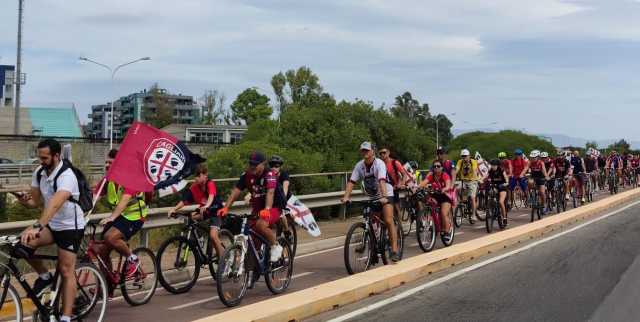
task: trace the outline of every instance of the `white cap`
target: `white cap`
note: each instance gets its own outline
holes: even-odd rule
[[[370,142],[367,141],[363,142],[360,146],[360,150],[370,150],[368,151],[372,150],[372,146]]]
[[[541,152],[540,156],[543,158],[545,158],[549,157],[549,154],[546,152]]]
[[[540,156],[540,151],[538,150],[533,150],[532,152],[531,150],[530,156],[531,158],[535,158]]]
[[[470,156],[470,151],[467,149],[463,149],[462,151],[461,149],[461,154],[459,155],[464,156]]]

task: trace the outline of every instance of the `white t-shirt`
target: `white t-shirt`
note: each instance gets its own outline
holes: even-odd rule
[[[83,229],[85,224],[83,212],[79,205],[67,200],[49,222],[49,226],[52,230],[56,231],[76,229]],[[32,181],[31,186],[39,189],[43,197],[45,208],[55,193],[54,190],[53,179],[62,167],[63,163],[61,161],[48,177],[46,170],[41,172],[40,182],[37,181],[37,174],[42,167],[38,167],[32,176]],[[65,191],[70,192],[72,197],[77,200],[80,194],[77,180],[72,170],[68,168],[57,178],[57,187],[58,191]]]
[[[359,161],[356,165],[349,180],[355,183],[361,180],[363,181],[363,187],[365,192],[371,200],[376,200],[381,198],[381,192],[379,188],[379,180],[386,180],[386,197],[393,197],[394,195],[393,188],[389,182],[385,163],[381,160],[375,157],[373,164],[369,167],[366,166],[364,160]]]

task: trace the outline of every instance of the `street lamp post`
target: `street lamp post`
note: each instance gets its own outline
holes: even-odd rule
[[[112,94],[115,95],[115,76],[119,69],[125,66],[136,63],[142,61],[147,61],[152,59],[149,57],[144,57],[122,64],[117,66],[113,68],[105,64],[103,64],[85,57],[79,57],[79,60],[89,62],[105,68],[110,72],[111,76]],[[110,149],[114,148],[113,147],[113,131],[114,105],[116,100],[114,98],[111,102],[110,115],[109,138],[110,145]]]
[[[440,113],[442,114],[435,115],[434,118],[435,122],[436,138],[436,151],[439,147],[439,119],[438,115],[450,116],[454,116],[457,114],[455,113],[449,113],[451,114],[444,113]],[[420,113],[415,116],[421,116],[427,118],[428,116],[424,114]]]

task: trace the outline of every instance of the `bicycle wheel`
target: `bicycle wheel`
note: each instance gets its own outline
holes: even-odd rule
[[[394,218],[394,224],[396,231],[396,241],[398,252],[400,259],[404,258],[403,257],[404,247],[404,237],[403,228],[401,222]],[[391,257],[391,247],[387,248],[389,249],[388,257]]]
[[[10,283],[8,278],[3,284],[2,289],[0,295],[2,300],[2,304],[0,312],[0,321],[4,322],[15,321],[22,321],[24,314],[22,306],[21,299],[18,292]]]
[[[207,249],[208,254],[208,267],[212,278],[216,281],[217,275],[218,262],[219,260],[218,255],[213,255],[214,252],[212,243],[209,238]],[[234,238],[233,234],[228,230],[226,229],[222,229],[217,233],[223,248],[225,249],[233,244]]]
[[[201,258],[195,254],[196,246],[185,237],[181,236],[175,236],[166,240],[159,248],[157,258],[157,265],[159,269],[159,273],[158,280],[164,289],[173,294],[179,294],[187,292],[196,284],[201,268]]]
[[[535,218],[535,214],[537,206],[537,195],[534,193],[536,192],[531,191],[529,194],[530,205],[531,207],[530,218],[530,222],[533,222]]]
[[[463,212],[462,205],[460,204],[455,208],[454,215],[454,225],[458,228],[460,228],[463,220]]]
[[[492,205],[491,204],[486,218],[485,225],[485,226],[487,233],[491,233],[493,229],[493,225],[496,218],[495,207]]]
[[[148,303],[153,296],[157,287],[158,281],[158,268],[155,256],[151,250],[147,248],[141,247],[132,251],[138,257],[140,265],[136,273],[128,277],[126,275],[126,267],[122,269],[120,278],[121,284],[121,291],[124,298],[131,306],[136,306]]]
[[[456,228],[455,225],[451,225],[450,228],[451,239],[449,241],[445,240],[444,236],[442,235],[441,234],[441,239],[446,248],[452,245],[454,241]],[[448,214],[449,219],[449,223],[453,221],[453,212],[451,211],[449,211],[449,216]],[[441,220],[441,225],[443,225],[442,221]]]
[[[217,274],[217,292],[220,300],[228,307],[233,307],[239,305],[246,293],[249,280],[249,273],[246,268],[245,261],[248,258],[242,258],[243,254],[242,247],[236,244],[227,248],[219,264]]]
[[[268,289],[274,294],[279,294],[285,291],[290,284],[292,276],[294,259],[292,249],[288,242],[285,238],[279,238],[278,242],[283,248],[282,254],[279,260],[274,263],[269,263],[269,266],[265,273],[265,281]],[[267,256],[271,256],[268,253]]]
[[[416,222],[416,235],[419,247],[421,248],[423,252],[429,252],[433,250],[435,246],[436,238],[436,233],[435,224],[431,215],[426,213],[426,210],[422,209],[417,215]]]
[[[358,223],[354,223],[350,228],[345,239],[344,256],[345,265],[347,272],[351,275],[367,270],[371,264],[372,256],[372,251],[371,238],[364,222],[360,222]]]
[[[81,262],[76,265],[76,270],[75,270],[77,290],[73,313],[72,320],[93,321],[103,321],[106,311],[107,301],[103,300],[108,298],[108,287],[106,279],[102,273],[93,263],[87,262]]]

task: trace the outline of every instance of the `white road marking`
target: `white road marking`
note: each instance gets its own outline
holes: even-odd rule
[[[586,222],[567,230],[552,236],[547,237],[523,247],[470,266],[409,290],[405,291],[394,296],[377,302],[373,304],[354,311],[336,318],[329,320],[329,322],[340,322],[348,320],[406,298],[424,290],[441,284],[470,272],[478,269],[506,258],[520,253],[547,242],[573,232],[584,227],[607,218],[639,204],[640,201],[628,205],[622,208]]]
[[[345,246],[340,246],[338,247],[327,249],[320,251],[315,252],[302,255],[299,255],[295,256],[295,259],[298,259],[313,256],[319,254],[321,254],[334,251],[337,250],[345,248],[343,247]]]
[[[169,310],[177,310],[181,309],[198,305],[204,303],[217,300],[220,297],[216,296],[214,297],[207,298],[200,300],[196,301],[187,303],[169,308]],[[292,276],[292,280],[295,279],[306,276],[314,274],[314,272],[306,272],[298,274]]]

